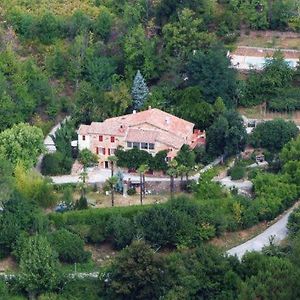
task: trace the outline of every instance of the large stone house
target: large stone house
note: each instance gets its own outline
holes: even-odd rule
[[[121,147],[125,150],[136,148],[147,151],[153,155],[162,150],[168,150],[167,160],[172,160],[184,143],[194,148],[198,145],[205,144],[205,131],[194,129],[194,124],[167,113],[158,109],[150,109],[143,111],[117,117],[107,119],[103,122],[92,122],[91,125],[80,125],[78,132],[78,146],[79,150],[87,148],[99,156],[99,165],[104,168],[109,168],[108,156],[113,155],[117,147]]]

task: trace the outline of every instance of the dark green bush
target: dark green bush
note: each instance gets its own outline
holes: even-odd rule
[[[294,213],[293,211],[289,217],[288,224],[288,228],[290,233],[295,234],[299,232],[300,228],[300,209],[299,208],[294,211]]]
[[[83,210],[88,208],[88,203],[86,197],[82,196],[79,198],[80,199],[76,201],[74,208],[77,210]]]
[[[43,175],[48,175],[53,176],[57,175],[68,174],[70,173],[73,162],[72,158],[64,156],[61,152],[58,151],[54,153],[49,153],[44,156],[42,163],[41,171]]]
[[[127,194],[130,196],[137,194],[136,193],[136,189],[134,188],[130,188],[127,190]]]
[[[159,246],[174,245],[177,243],[177,239],[176,234],[180,227],[179,223],[180,221],[179,216],[176,212],[171,210],[167,207],[161,206],[154,206],[146,211],[141,213],[136,216],[135,220],[139,233],[141,233],[144,238],[151,243]]]
[[[230,169],[229,168],[228,175],[230,175],[232,180],[239,180],[245,177],[246,173],[246,171],[245,167],[238,165],[235,166]]]
[[[109,220],[106,228],[108,236],[110,236],[112,239],[113,244],[116,249],[121,249],[130,244],[133,239],[136,232],[135,227],[133,223],[130,219],[123,217],[120,215],[113,215]]]
[[[75,263],[75,262],[79,263],[86,262],[90,256],[90,253],[84,250],[84,242],[78,235],[64,229],[60,229],[48,235],[49,242],[51,243],[52,248],[56,251],[61,262],[70,263]]]

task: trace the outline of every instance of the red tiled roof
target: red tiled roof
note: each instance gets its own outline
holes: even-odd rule
[[[133,129],[129,129],[127,135],[125,139],[125,141],[138,142],[155,143],[156,139],[156,138],[159,134],[159,132],[151,130],[135,129],[131,128]]]
[[[88,125],[81,124],[77,132],[79,135],[86,135],[90,132],[89,131],[90,126]]]
[[[181,135],[186,135],[190,134],[191,130],[193,130],[194,124],[185,120],[179,118],[175,116],[155,108],[154,109],[150,109],[140,112],[126,115],[109,119],[107,119],[104,123],[108,122],[117,121],[120,123],[123,123],[129,126],[134,126],[145,123],[148,123],[156,127],[180,136]]]
[[[138,142],[155,142],[156,140],[172,147],[179,148],[185,143],[189,143],[193,132],[194,124],[179,118],[163,111],[153,108],[155,109],[149,109],[145,111],[108,119],[103,122],[94,122],[89,126],[85,125],[81,125],[78,131],[79,134],[95,134],[102,135],[125,136],[127,141]],[[143,128],[143,124],[149,124],[158,130],[152,130]]]

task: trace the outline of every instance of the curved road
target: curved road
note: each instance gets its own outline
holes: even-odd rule
[[[287,210],[283,216],[275,223],[268,228],[263,232],[250,240],[227,251],[227,254],[232,255],[236,255],[240,260],[246,252],[257,251],[261,251],[263,247],[269,245],[269,240],[273,235],[275,242],[278,243],[286,238],[288,234],[287,225],[289,216],[294,209],[299,205],[298,201],[294,206]]]

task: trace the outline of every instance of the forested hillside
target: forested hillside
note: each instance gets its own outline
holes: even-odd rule
[[[289,71],[281,60],[281,66],[273,66],[284,70],[275,82],[267,77],[261,85],[261,79],[254,74],[245,83],[233,69],[228,68],[229,64],[226,54],[228,49],[233,49],[240,32],[250,30],[300,30],[299,2],[295,0],[269,1],[218,1],[202,0],[180,1],[166,0],[156,1],[152,0],[120,1],[77,0],[65,1],[3,0],[1,4],[1,25],[0,40],[1,44],[0,65],[1,102],[0,107],[0,131],[20,121],[29,121],[41,127],[46,132],[57,116],[72,113],[77,123],[82,122],[87,123],[126,113],[132,106],[131,91],[134,77],[139,69],[151,92],[142,107],[153,106],[169,111],[196,123],[198,127],[205,128],[211,125],[216,115],[216,99],[222,100],[227,107],[234,107],[240,103],[244,105],[253,105],[266,100],[260,95],[265,95],[272,100],[271,108],[275,110],[290,110],[278,100],[279,89],[289,87],[285,94],[294,110],[298,108],[297,94],[299,90],[291,87],[299,72]],[[258,96],[254,91],[260,91]]]

